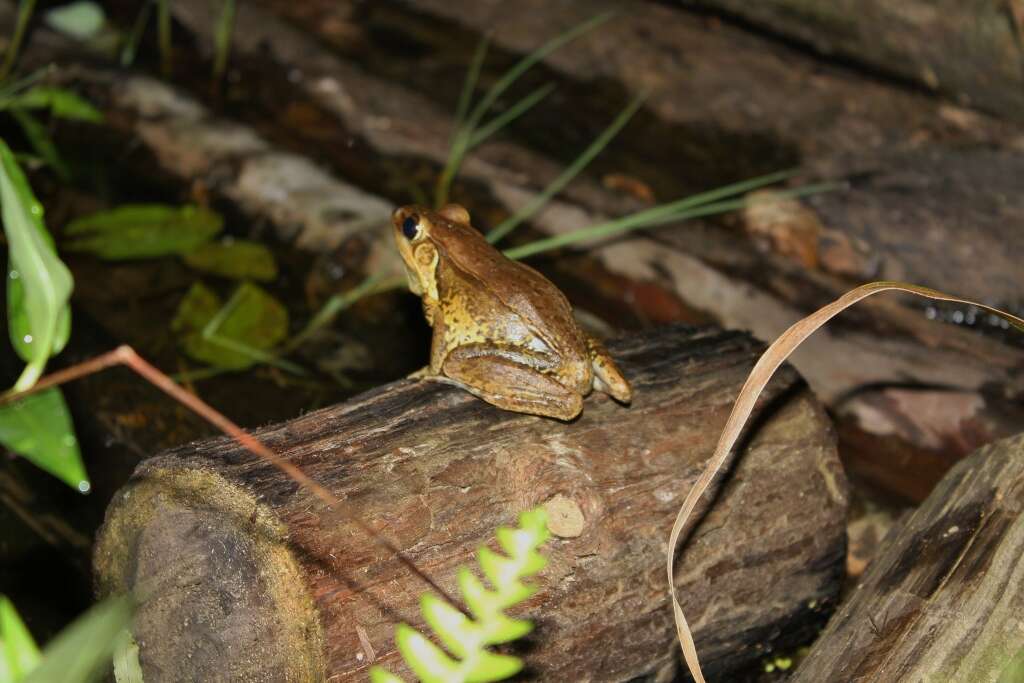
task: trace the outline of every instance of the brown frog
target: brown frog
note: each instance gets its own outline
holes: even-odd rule
[[[503,409],[569,420],[581,413],[584,396],[597,389],[626,404],[631,400],[631,388],[600,343],[577,326],[567,299],[550,281],[528,266],[509,260],[470,225],[469,213],[461,206],[451,204],[438,211],[412,205],[397,209],[393,215],[394,237],[405,264],[410,290],[421,297],[427,322],[434,328],[429,366],[416,374],[454,384]]]

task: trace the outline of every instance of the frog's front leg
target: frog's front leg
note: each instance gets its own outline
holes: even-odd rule
[[[555,378],[536,367],[536,360],[516,349],[505,349],[488,345],[468,344],[453,349],[444,360],[441,374],[434,378],[460,387],[496,406],[505,410],[570,420],[582,411],[583,399],[580,394],[560,384]]]

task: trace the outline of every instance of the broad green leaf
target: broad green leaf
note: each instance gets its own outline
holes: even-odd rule
[[[212,242],[201,246],[183,256],[185,263],[195,269],[231,279],[244,280],[248,279],[265,282],[274,280],[277,276],[277,264],[271,251],[264,244],[243,240],[226,240],[219,242]]]
[[[68,302],[74,284],[70,272],[57,256],[50,236],[42,220],[43,210],[33,194],[24,175],[6,144],[0,141],[0,199],[4,229],[8,241],[9,255],[8,283],[17,279],[21,285],[9,289],[8,301],[9,331],[16,350],[28,364],[15,385],[15,390],[23,390],[32,386],[41,374],[49,357],[63,347],[67,339],[70,317]]]
[[[10,112],[21,128],[33,149],[46,163],[56,171],[62,180],[66,181],[70,180],[70,170],[62,158],[57,148],[44,125],[40,122],[26,110],[21,108],[12,108]]]
[[[84,683],[95,680],[111,667],[113,654],[119,643],[119,636],[123,630],[129,627],[134,609],[133,601],[127,596],[105,599],[94,606],[54,638],[44,649],[42,662],[24,679],[22,683]]]
[[[34,640],[9,599],[5,596],[0,595],[0,683],[17,681],[37,666],[40,660],[40,654]]]
[[[86,0],[78,0],[78,1],[51,9],[44,14],[44,21],[48,26],[56,31],[78,40],[83,41],[93,37],[103,28],[105,21],[105,16],[101,7],[94,2]]]
[[[219,297],[202,283],[194,284],[182,301],[171,328],[181,335],[181,343],[186,354],[196,360],[218,367],[230,369],[243,369],[259,361],[265,361],[269,351],[285,338],[288,328],[288,314],[284,306],[259,286],[246,282],[238,287],[229,301],[221,307]]]
[[[72,91],[62,88],[47,86],[35,86],[10,99],[7,106],[11,108],[34,109],[48,109],[53,117],[97,123],[103,120],[102,114],[90,103]]]
[[[222,229],[223,221],[219,214],[196,206],[177,207],[161,205],[127,205],[72,221],[63,232],[70,239],[62,245],[68,250],[86,252],[107,260],[139,259],[186,253],[206,243]]]
[[[8,405],[0,406],[0,443],[71,486],[84,493],[89,491],[90,486],[81,458],[70,415],[60,389],[53,387],[28,396]]]

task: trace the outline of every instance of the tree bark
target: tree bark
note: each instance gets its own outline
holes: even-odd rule
[[[582,417],[569,424],[496,410],[458,389],[429,382],[398,381],[345,403],[257,431],[262,440],[345,501],[347,511],[365,521],[451,596],[456,569],[522,509],[544,503],[554,519],[555,538],[543,548],[551,563],[536,579],[538,594],[513,612],[536,621],[537,629],[519,648],[527,663],[529,680],[625,680],[646,674],[669,680],[678,664],[677,647],[664,581],[665,541],[677,508],[709,456],[740,385],[752,365],[759,347],[743,334],[675,327],[610,344],[637,396],[629,408],[597,395],[588,399]],[[143,599],[134,628],[146,680],[363,680],[373,660],[403,672],[393,644],[393,628],[400,620],[421,627],[416,598],[429,588],[390,551],[374,543],[354,523],[229,440],[217,439],[175,449],[146,461],[110,506],[94,557],[99,593],[138,590]],[[727,676],[757,660],[767,647],[794,645],[812,636],[836,597],[845,551],[846,488],[828,418],[789,367],[770,386],[740,460],[680,557],[677,589],[711,676]]]
[[[851,599],[844,603],[796,673],[794,682],[895,681],[942,681],[1001,682],[1019,681],[1024,673],[1024,568],[1020,561],[1024,548],[1024,434],[988,445],[954,467],[925,501],[903,524],[893,529]]]
[[[763,28],[810,45],[823,54],[839,56],[910,81],[1020,122],[1024,121],[1024,57],[1022,34],[1024,30],[1024,7],[1016,0],[902,0],[897,3],[875,0],[775,0],[752,2],[739,0],[688,0],[686,4],[721,9]]]

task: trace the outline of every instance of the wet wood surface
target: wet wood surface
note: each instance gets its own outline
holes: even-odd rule
[[[537,630],[519,648],[529,656],[528,680],[625,680],[650,675],[669,681],[679,659],[664,580],[665,542],[678,507],[711,451],[740,385],[756,358],[757,344],[737,333],[671,327],[611,343],[609,348],[634,386],[636,399],[628,409],[598,395],[587,399],[582,417],[570,424],[497,410],[450,386],[406,381],[257,432],[261,439],[326,487],[445,591],[453,592],[456,565],[472,563],[472,551],[528,506],[547,505],[557,535],[544,549],[551,562],[536,580],[541,591],[513,613],[536,620]],[[254,680],[364,680],[371,660],[401,671],[392,640],[394,625],[402,620],[421,627],[416,598],[428,587],[397,559],[339,513],[224,438],[181,447],[146,461],[112,504],[98,543],[94,566],[102,592],[135,588],[144,595],[134,631],[147,681],[224,678]],[[767,649],[810,639],[830,610],[838,590],[845,551],[846,488],[828,418],[789,368],[770,387],[739,462],[679,559],[677,587],[708,671],[721,678],[757,662]]]
[[[916,511],[888,533],[881,551],[850,598],[843,604],[792,679],[795,683],[936,680],[990,682],[1018,681],[1024,670],[1024,572],[1020,560],[1024,547],[1024,434],[986,446],[954,467]]]

